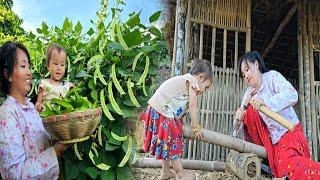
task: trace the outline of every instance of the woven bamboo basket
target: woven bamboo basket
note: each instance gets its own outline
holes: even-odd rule
[[[100,107],[95,109],[91,109],[86,111],[78,111],[64,114],[60,115],[56,115],[44,118],[43,123],[45,128],[51,135],[53,139],[65,144],[80,142],[89,139],[90,135],[92,134],[99,124],[101,119],[102,111]]]

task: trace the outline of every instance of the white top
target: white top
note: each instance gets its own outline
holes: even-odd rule
[[[298,118],[293,108],[293,107],[298,101],[298,94],[294,87],[278,72],[273,70],[271,70],[262,74],[262,84],[258,92],[252,97],[258,97],[262,99],[265,103],[267,107],[274,112],[276,112],[286,119],[297,125],[299,122]],[[289,130],[284,127],[272,119],[263,114],[264,113],[259,112],[259,113],[266,125],[269,131],[271,140],[274,145],[280,140],[280,138]],[[253,90],[251,87],[248,87],[243,97],[241,106],[243,105],[244,101]]]
[[[155,109],[164,116],[171,118],[180,119],[185,115],[189,105],[189,90],[186,83],[189,82],[190,86],[194,88],[196,91],[199,90],[199,86],[198,81],[195,77],[188,73],[181,76],[176,76],[169,79],[162,83],[148,102],[150,106]]]
[[[58,84],[56,85],[51,83],[49,79],[42,79],[39,85],[39,89],[41,88],[43,91],[43,101],[44,103],[48,101],[53,98],[61,98],[65,97],[69,90],[72,86],[72,83],[67,81],[62,81]]]

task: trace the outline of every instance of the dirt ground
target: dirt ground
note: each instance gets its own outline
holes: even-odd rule
[[[222,172],[212,172],[196,170],[187,170],[194,173],[195,173],[197,180],[239,180],[238,178],[230,173]],[[160,168],[133,168],[133,176],[135,180],[159,180],[160,174]],[[269,180],[272,179],[264,176],[263,176],[259,179],[262,180]]]

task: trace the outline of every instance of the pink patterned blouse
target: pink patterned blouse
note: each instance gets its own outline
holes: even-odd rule
[[[0,170],[1,174],[4,179],[57,179],[59,175],[59,167],[57,157],[54,148],[49,146],[50,135],[46,131],[43,126],[42,121],[30,100],[26,98],[26,105],[19,104],[12,96],[7,96],[6,100],[0,108]]]
[[[293,108],[293,106],[297,103],[298,99],[298,94],[294,87],[292,86],[290,82],[285,79],[282,74],[273,70],[271,70],[262,74],[262,84],[257,94],[253,96],[253,98],[258,97],[262,99],[265,103],[267,107],[273,111],[279,113],[283,117],[290,121],[295,125],[299,124],[299,120]],[[265,123],[269,131],[271,140],[273,144],[276,144],[280,139],[288,130],[284,127],[272,119],[263,114],[264,113],[258,112]],[[251,87],[248,87],[243,97],[243,100],[241,106],[243,105],[245,100],[253,90]]]

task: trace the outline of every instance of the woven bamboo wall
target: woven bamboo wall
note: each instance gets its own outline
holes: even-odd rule
[[[194,0],[192,6],[193,8],[191,17],[191,21],[202,24],[204,24],[220,28],[230,29],[237,30],[245,32],[247,28],[247,0]]]
[[[204,94],[198,99],[199,115],[201,124],[204,128],[219,132],[226,134],[231,134],[233,120],[234,118],[236,109],[240,106],[241,98],[243,94],[245,89],[245,85],[243,82],[243,78],[239,76],[238,70],[234,69],[215,67],[214,70],[214,83],[212,87]],[[206,160],[218,160],[225,161],[228,150],[222,147],[206,143],[198,142],[194,140],[185,140],[184,154],[183,158],[189,159]]]

